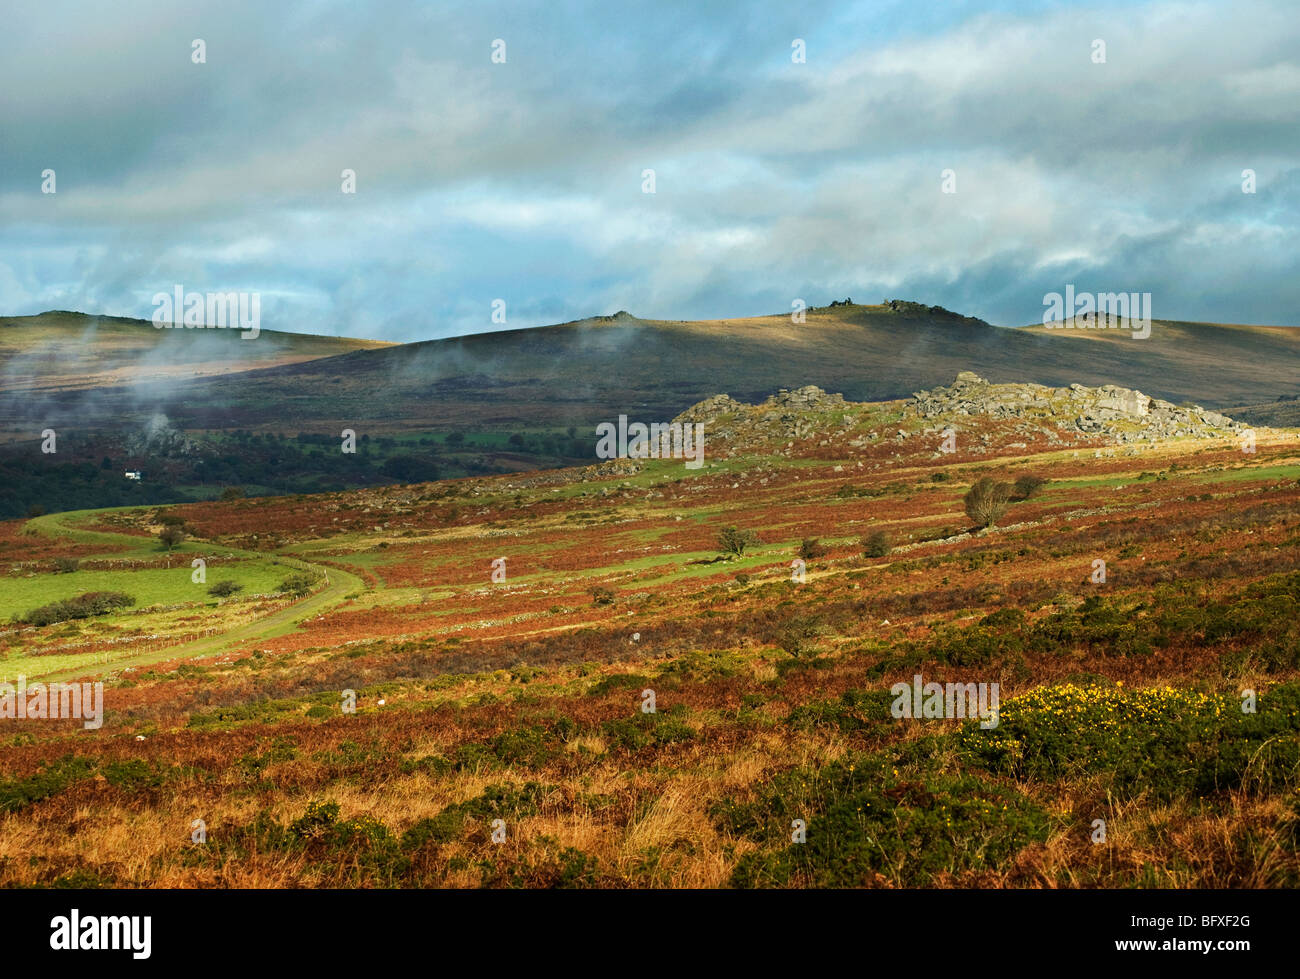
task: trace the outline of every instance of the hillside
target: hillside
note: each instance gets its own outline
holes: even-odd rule
[[[1242,421],[1252,424],[1293,428],[1300,427],[1300,399],[1293,396],[1262,404],[1241,406],[1229,410],[1230,414]]]
[[[1158,322],[1144,341],[1119,333],[997,327],[933,307],[897,302],[891,306],[840,305],[809,310],[804,324],[793,324],[789,315],[689,322],[640,319],[626,313],[563,324],[313,356],[330,344],[363,343],[325,340],[272,356],[297,362],[241,364],[245,370],[189,380],[182,386],[145,379],[129,388],[98,387],[93,398],[101,414],[130,421],[160,409],[183,428],[336,431],[346,425],[371,431],[578,428],[585,430],[622,412],[666,419],[718,391],[753,401],[780,389],[816,384],[859,401],[899,398],[970,369],[994,382],[1028,381],[1053,386],[1119,384],[1174,403],[1193,401],[1218,409],[1300,393],[1300,328]],[[0,428],[28,427],[42,416],[84,417],[79,394],[44,384],[40,396],[0,405]]]
[[[242,340],[237,330],[161,330],[144,320],[89,315],[77,312],[53,311],[33,316],[0,317],[0,392],[31,394],[134,385],[162,381],[177,382],[247,370],[279,366],[366,349],[390,346],[385,342],[262,330],[255,340]]]
[[[5,826],[33,857],[0,861],[0,886],[303,887],[1298,887],[1296,788],[1300,721],[1300,443],[1293,432],[1260,431],[1256,452],[1244,454],[1228,420],[1112,387],[997,385],[966,375],[902,401],[861,404],[809,387],[754,406],[715,396],[687,411],[711,424],[705,464],[694,471],[676,460],[613,460],[600,466],[284,497],[89,511],[1,522],[0,678],[104,680],[102,726],[3,719]],[[962,711],[896,711],[898,685],[911,692],[917,678],[984,691]],[[1014,488],[991,523],[973,527],[964,497],[985,478]],[[134,604],[60,622],[91,592],[120,592]],[[165,522],[181,520],[191,537],[169,551],[155,538]],[[177,845],[198,812],[206,823],[206,846]],[[807,843],[791,841],[791,820],[806,821]],[[208,560],[205,583],[189,573],[197,556]],[[509,826],[504,846],[490,837],[496,819]]]

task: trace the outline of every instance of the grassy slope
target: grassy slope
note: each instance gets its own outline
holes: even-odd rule
[[[331,570],[328,584],[301,600],[250,621],[235,616],[242,602],[219,603],[206,596],[206,589],[220,581],[234,580],[243,586],[243,595],[272,592],[295,569],[323,575],[324,569],[305,561],[225,546],[215,548],[193,540],[179,545],[174,553],[204,557],[208,563],[205,583],[194,584],[190,566],[133,570],[78,570],[72,573],[36,575],[7,581],[0,602],[0,615],[5,619],[38,606],[91,591],[122,591],[136,598],[136,607],[114,614],[52,627],[75,632],[87,628],[100,633],[116,625],[130,625],[142,621],[153,627],[166,618],[149,614],[148,607],[184,604],[204,609],[212,624],[219,626],[217,634],[136,654],[127,648],[110,654],[103,652],[26,655],[21,647],[4,659],[4,675],[50,680],[83,675],[87,669],[120,669],[178,658],[188,658],[214,654],[234,643],[284,635],[302,621],[341,602],[347,595],[364,590],[363,580],[341,569]],[[114,560],[146,560],[159,557],[157,545],[150,537],[91,530],[76,525],[89,517],[130,514],[133,508],[116,508],[104,511],[79,511],[54,514],[30,520],[26,526],[39,533],[74,540],[86,547],[83,560],[106,556]]]

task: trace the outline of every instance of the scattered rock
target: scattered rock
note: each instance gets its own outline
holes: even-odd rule
[[[949,418],[978,415],[1039,421],[1081,434],[1107,434],[1122,443],[1184,437],[1212,437],[1235,433],[1240,425],[1222,414],[1194,406],[1184,408],[1114,384],[1092,388],[1076,383],[1062,389],[1035,384],[992,384],[970,371],[961,371],[950,386],[915,393],[906,409],[922,418]]]

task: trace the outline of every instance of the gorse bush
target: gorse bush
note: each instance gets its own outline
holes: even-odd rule
[[[781,630],[778,637],[778,644],[786,652],[795,658],[809,656],[818,650],[818,641],[833,631],[821,616],[814,614],[807,614],[792,617]]]
[[[75,782],[94,774],[94,763],[88,759],[68,754],[57,760],[43,763],[40,769],[32,776],[13,778],[0,778],[0,813],[17,811],[30,804],[58,794]]]
[[[218,597],[226,597],[234,594],[241,590],[243,586],[234,581],[227,580],[215,583],[207,589],[209,594]]]
[[[986,730],[969,723],[958,734],[958,743],[989,770],[1022,778],[1053,779],[1105,772],[1112,792],[1126,798],[1147,792],[1164,801],[1190,792],[1201,796],[1246,787],[1272,791],[1295,785],[1300,771],[1300,684],[1291,683],[1259,694],[1254,714],[1242,711],[1243,701],[1230,696],[1167,688],[1140,690],[1071,685],[1044,687],[1001,703],[998,727]]]
[[[530,781],[521,786],[495,784],[486,786],[480,795],[472,799],[450,805],[434,816],[422,819],[409,828],[401,837],[400,846],[404,852],[415,852],[427,847],[462,839],[475,827],[485,832],[489,829],[491,820],[501,818],[513,822],[536,815],[550,789],[543,784]]]
[[[849,689],[836,701],[814,701],[792,708],[785,722],[792,728],[806,730],[820,728],[850,732],[882,727],[891,724],[893,720],[890,709],[895,697],[889,690],[869,690]]]
[[[723,830],[758,843],[766,848],[740,858],[731,883],[743,887],[781,886],[854,887],[886,881],[899,887],[932,884],[936,876],[1000,867],[1026,845],[1046,839],[1050,824],[1047,815],[1028,797],[1013,787],[996,785],[977,776],[928,772],[900,775],[901,764],[891,751],[855,756],[819,769],[799,769],[777,776],[754,803],[717,802],[710,812]],[[806,842],[792,841],[792,822],[804,819]]]
[[[628,751],[635,751],[648,746],[660,747],[677,742],[693,740],[696,735],[695,731],[677,716],[678,709],[671,709],[665,712],[649,713],[638,713],[629,718],[619,718],[608,721],[601,725],[601,734],[609,741],[610,745]]]

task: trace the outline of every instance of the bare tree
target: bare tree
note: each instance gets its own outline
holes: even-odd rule
[[[993,527],[1006,511],[1013,491],[1011,484],[985,476],[977,480],[970,488],[964,497],[965,511],[971,520],[981,527]]]
[[[741,557],[748,546],[759,544],[758,536],[749,530],[741,530],[734,526],[727,526],[720,531],[718,537],[718,547],[725,554],[730,554]]]

